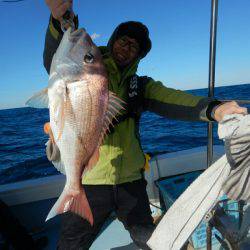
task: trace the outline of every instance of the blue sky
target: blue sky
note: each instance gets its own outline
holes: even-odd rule
[[[210,0],[160,0],[156,1],[134,0],[115,0],[101,1],[74,0],[74,10],[79,16],[80,26],[86,28],[90,35],[95,33],[100,36],[95,40],[97,45],[105,45],[114,28],[121,22],[129,20],[137,20],[146,24],[149,28],[153,46],[151,51],[139,66],[139,74],[150,76],[157,80],[161,80],[166,86],[181,89],[188,89],[203,88],[207,86],[208,78],[209,39],[210,19],[210,11],[211,5]],[[43,0],[28,0],[16,3],[5,3],[0,0],[0,20],[1,24],[0,57],[1,78],[0,97],[0,109],[24,106],[25,100],[35,92],[47,86],[48,76],[43,67],[42,57],[45,33],[49,16],[49,11]],[[219,0],[219,11],[217,43],[216,78],[216,86],[246,83],[250,83],[250,0]]]

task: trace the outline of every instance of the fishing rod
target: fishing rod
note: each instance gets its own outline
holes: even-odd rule
[[[208,87],[209,89],[208,93],[208,97],[213,98],[214,96],[214,91],[215,73],[215,69],[216,47],[216,40],[217,30],[218,8],[218,0],[211,0],[211,11],[210,32],[210,43],[209,64],[209,80]],[[207,134],[208,138],[207,151],[207,168],[212,165],[213,157],[213,123],[209,121],[208,125]],[[211,250],[212,248],[212,226],[209,222],[208,225],[206,229],[206,233],[207,237],[206,240],[207,246],[207,250]]]
[[[209,82],[208,89],[209,87],[208,97],[213,98],[214,96],[214,92],[215,72],[215,68],[216,48],[216,39],[217,29],[218,9],[218,0],[212,0],[211,3],[211,13],[210,34],[210,43],[209,64]],[[213,123],[209,121],[208,126],[208,135],[207,156],[207,167],[208,167],[212,164],[213,158]]]

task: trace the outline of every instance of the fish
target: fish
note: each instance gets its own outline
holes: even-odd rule
[[[124,106],[125,102],[120,99],[117,95],[108,90],[108,76],[103,62],[101,53],[84,28],[73,31],[70,27],[64,34],[57,50],[53,57],[50,70],[48,87],[32,96],[26,103],[27,106],[38,108],[49,107],[51,136],[53,137],[52,143],[56,145],[60,152],[60,163],[63,167],[66,175],[66,182],[63,190],[60,196],[48,214],[46,221],[57,215],[69,211],[77,214],[88,221],[92,226],[94,222],[92,212],[83,187],[81,183],[82,176],[89,170],[95,166],[99,158],[99,150],[113,120],[117,115],[121,114],[121,110],[125,110]]]

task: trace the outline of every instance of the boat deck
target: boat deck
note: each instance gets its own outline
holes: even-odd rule
[[[94,242],[90,249],[91,250],[140,250],[132,241],[128,232],[124,228],[122,224],[118,219],[112,220],[110,219],[105,225],[102,231]],[[60,224],[60,219],[56,217],[53,221],[46,223],[45,230],[35,236],[47,236],[48,240],[48,246],[43,250],[52,250],[56,249],[56,245],[59,234]]]

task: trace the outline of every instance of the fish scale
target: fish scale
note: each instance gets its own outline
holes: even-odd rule
[[[94,223],[92,213],[81,182],[82,175],[97,164],[99,156],[99,149],[108,128],[112,120],[119,112],[123,107],[124,102],[113,93],[108,91],[108,79],[105,67],[102,60],[102,56],[99,50],[84,29],[73,31],[69,28],[64,34],[59,46],[52,60],[49,82],[48,88],[34,95],[27,103],[31,107],[42,106],[40,101],[47,101],[46,105],[50,110],[50,135],[54,140],[51,139],[60,152],[60,159],[52,162],[58,170],[66,174],[66,183],[63,191],[47,216],[47,220],[57,215],[68,211],[73,212],[88,220],[92,224]]]

